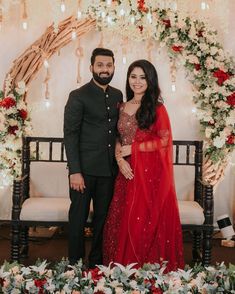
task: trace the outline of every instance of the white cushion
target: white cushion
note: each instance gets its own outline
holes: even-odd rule
[[[68,221],[68,213],[70,205],[70,200],[69,198],[47,197],[33,197],[28,199],[27,199],[23,204],[20,216],[20,220],[24,220],[45,221]]]
[[[66,168],[66,163],[57,162],[53,163],[49,162],[32,162],[30,168],[30,197],[65,197],[69,198],[69,190],[68,171]]]
[[[200,225],[204,223],[205,217],[204,219],[203,208],[195,201],[185,201],[179,200],[178,202],[181,224],[191,224]]]

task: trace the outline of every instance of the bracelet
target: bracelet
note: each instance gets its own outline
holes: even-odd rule
[[[124,160],[123,157],[119,156],[121,157],[116,157],[116,160],[118,164],[123,160]]]

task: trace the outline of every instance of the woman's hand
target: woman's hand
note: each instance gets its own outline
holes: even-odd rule
[[[125,157],[131,155],[131,145],[123,145],[120,149],[120,153],[122,157]]]
[[[121,158],[120,160],[119,158],[118,164],[120,171],[124,176],[125,178],[130,180],[133,179],[134,175],[133,173],[130,165],[125,159]]]

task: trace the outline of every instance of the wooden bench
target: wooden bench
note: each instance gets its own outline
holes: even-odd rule
[[[18,261],[22,257],[26,257],[28,253],[28,227],[35,226],[65,226],[68,222],[68,211],[70,204],[69,194],[68,173],[66,169],[66,159],[64,147],[63,138],[27,137],[23,139],[22,160],[22,179],[14,181],[13,190],[12,227],[11,257],[13,261]],[[212,186],[205,186],[202,182],[202,161],[203,157],[202,150],[203,143],[200,141],[186,141],[178,140],[174,142],[174,167],[180,167],[184,169],[188,169],[194,174],[192,182],[193,190],[192,199],[182,200],[178,200],[181,221],[183,230],[192,231],[193,236],[192,255],[194,261],[202,261],[204,265],[209,265],[211,260],[212,237],[213,231],[213,190]]]

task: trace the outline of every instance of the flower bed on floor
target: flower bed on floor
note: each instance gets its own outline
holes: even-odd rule
[[[192,268],[186,266],[184,270],[179,269],[165,274],[165,263],[161,266],[158,264],[147,264],[136,270],[133,263],[125,267],[119,264],[113,264],[108,267],[101,266],[89,271],[82,270],[82,263],[80,262],[73,266],[70,266],[68,260],[64,259],[52,266],[46,261],[37,261],[35,265],[26,267],[17,263],[11,263],[5,262],[0,269],[0,293],[9,293],[13,294],[20,293],[37,293],[41,294],[46,293],[71,293],[75,294],[90,293],[108,294],[115,293],[130,293],[134,294],[151,293],[235,293],[235,266],[230,264],[228,267],[222,263],[215,266],[204,267],[200,265],[196,265]]]

